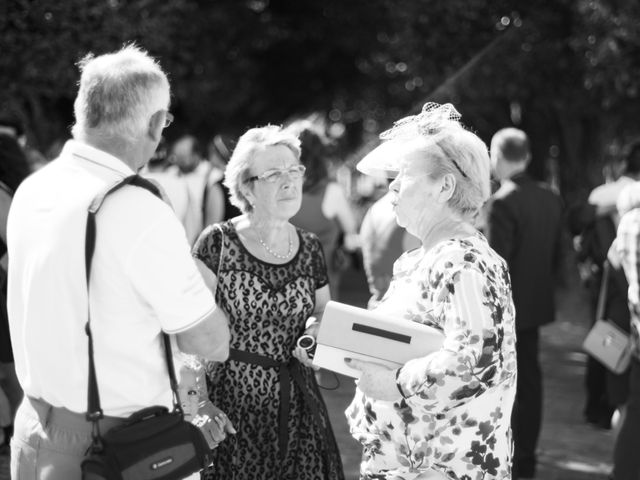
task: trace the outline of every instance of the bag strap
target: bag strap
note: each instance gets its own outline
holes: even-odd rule
[[[603,271],[600,288],[597,305],[596,312],[596,320],[604,320],[604,316],[606,305],[606,299],[610,274],[611,265],[606,259],[603,265]]]
[[[89,297],[90,283],[90,276],[93,256],[95,248],[96,230],[96,216],[106,197],[126,185],[133,185],[148,190],[157,197],[162,198],[160,191],[155,184],[137,175],[132,175],[120,180],[99,193],[93,200],[88,209],[85,244],[85,261],[87,292],[87,298]],[[98,426],[98,420],[104,417],[100,402],[95,368],[92,332],[90,326],[90,310],[88,301],[87,321],[85,327],[85,331],[88,337],[88,404],[86,418],[93,423],[92,437],[95,445],[100,443],[100,434]],[[183,414],[178,395],[178,384],[176,378],[169,336],[162,331],[165,356],[172,390],[174,411],[178,411]]]
[[[201,227],[203,228],[206,227],[206,223],[208,202],[210,194],[210,189],[213,184],[210,181],[212,174],[213,170],[213,166],[211,162],[207,162],[207,167],[206,172],[204,176],[204,182],[202,198],[201,207],[202,223]]]
[[[224,249],[224,242],[225,238],[224,231],[221,225],[217,224],[216,226],[220,232],[221,236],[220,250],[220,254],[219,261],[216,274],[216,282],[215,289],[213,293],[214,299],[215,298],[220,280],[220,271],[223,259]]]

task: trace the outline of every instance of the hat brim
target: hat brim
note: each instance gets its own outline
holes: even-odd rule
[[[387,140],[380,144],[357,163],[356,169],[362,173],[373,176],[383,176],[389,178],[395,178],[399,172],[403,160],[411,149],[411,145],[407,142],[391,140]]]

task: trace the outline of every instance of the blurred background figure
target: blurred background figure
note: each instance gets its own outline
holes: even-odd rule
[[[29,145],[28,146],[26,132],[23,123],[19,116],[10,109],[2,109],[0,112],[0,134],[14,139],[22,151],[29,171],[34,171],[46,165],[47,161],[46,157],[36,149]]]
[[[513,479],[535,477],[537,463],[536,450],[542,422],[543,396],[542,372],[539,361],[539,327],[555,320],[555,305],[554,292],[560,267],[563,213],[562,199],[546,185],[536,181],[527,174],[531,153],[528,138],[524,131],[514,128],[506,128],[498,131],[493,137],[491,143],[491,158],[494,175],[501,183],[500,189],[491,196],[488,210],[486,232],[489,244],[508,264],[516,313],[517,355],[518,374],[516,399],[513,412],[512,425],[514,440]]]
[[[332,299],[339,299],[341,273],[349,266],[349,253],[359,249],[359,239],[355,215],[340,184],[329,177],[328,163],[331,153],[329,140],[321,129],[308,120],[298,120],[287,128],[301,140],[301,162],[306,168],[303,190],[302,204],[297,214],[291,219],[291,223],[305,230],[316,234],[321,242],[326,261]]]
[[[371,297],[368,303],[368,309],[374,308],[382,299],[388,288],[393,274],[393,264],[404,252],[420,246],[420,241],[397,223],[392,201],[394,196],[392,192],[388,192],[373,204],[366,213],[360,229],[360,238],[364,268]]]
[[[606,183],[593,189],[588,198],[588,202],[572,206],[569,210],[568,218],[570,231],[575,236],[574,241],[581,278],[589,294],[592,311],[591,325],[595,322],[596,305],[601,288],[606,288],[606,295],[604,301],[604,316],[626,332],[630,331],[630,317],[627,301],[628,282],[620,265],[611,264],[608,277],[603,277],[604,265],[609,249],[616,235],[619,219],[616,203],[625,187],[632,185],[640,179],[640,142],[625,149],[622,161],[612,161],[609,165]],[[624,407],[628,394],[629,373],[616,374],[609,371],[594,358],[588,356],[585,375],[586,400],[583,414],[587,422],[601,428],[608,429],[612,427],[612,418],[621,419],[624,415]],[[617,409],[617,415],[612,416]]]
[[[230,200],[230,193],[224,182],[224,172],[233,150],[234,143],[232,137],[221,134],[216,134],[209,144],[208,151],[208,155],[209,161],[212,166],[212,172],[210,181],[215,183],[222,190],[223,194],[224,203],[222,216],[224,221],[230,219],[242,214],[241,210],[236,207]]]
[[[26,138],[23,124],[19,117],[9,109],[2,109],[0,112],[0,135],[13,138],[17,143],[22,150],[26,144]]]
[[[189,196],[185,182],[178,177],[168,171],[169,167],[167,145],[166,139],[163,136],[153,156],[149,161],[142,173],[143,176],[152,180],[159,184],[180,222],[184,225],[187,217],[187,210],[189,206]]]
[[[22,390],[17,380],[9,331],[6,297],[7,279],[7,218],[13,195],[17,187],[30,173],[29,165],[18,139],[21,128],[18,123],[16,128],[0,123],[0,291],[0,428],[0,447],[7,448],[12,432],[13,418],[22,398]]]
[[[183,222],[189,243],[192,244],[205,226],[221,221],[224,216],[224,194],[219,183],[220,177],[216,175],[216,171],[206,157],[199,141],[193,135],[184,135],[175,142],[171,148],[169,159],[171,166],[167,171],[172,175],[180,179],[186,186],[188,197],[188,204],[186,210],[186,215]]]
[[[599,216],[609,216],[617,228],[620,216],[618,212],[616,204],[622,190],[626,187],[640,180],[640,141],[631,144],[623,150],[622,161],[613,161],[604,167],[604,171],[605,183],[593,189],[590,194],[588,199],[588,203],[596,208],[596,214]]]

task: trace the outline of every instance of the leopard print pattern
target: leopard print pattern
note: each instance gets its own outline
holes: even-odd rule
[[[325,405],[312,370],[298,364],[306,390],[319,411],[322,425],[317,424],[297,384],[290,383],[290,406],[288,422],[288,446],[286,458],[282,462],[278,445],[278,419],[280,384],[277,370],[231,360],[221,363],[211,363],[208,367],[207,381],[210,400],[228,414],[238,433],[230,436],[214,450],[214,464],[201,478],[232,480],[336,480],[344,479],[340,456]],[[204,263],[214,274],[218,272],[221,240],[224,244],[216,295],[217,303],[229,317],[231,336],[230,347],[268,357],[279,362],[289,362],[297,339],[304,332],[305,322],[315,309],[315,291],[328,283],[325,263],[320,243],[314,234],[297,229],[300,246],[298,251],[288,263],[272,264],[254,257],[241,242],[232,222],[225,222],[207,228],[195,243],[192,254]]]

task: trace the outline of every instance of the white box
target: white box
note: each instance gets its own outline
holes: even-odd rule
[[[384,314],[333,301],[329,301],[326,305],[317,338],[317,345],[313,362],[317,366],[356,378],[360,376],[360,371],[349,367],[344,362],[345,358],[358,359],[377,363],[396,368],[415,358],[421,357],[438,350],[442,347],[444,336],[440,330],[405,319],[392,318]]]

